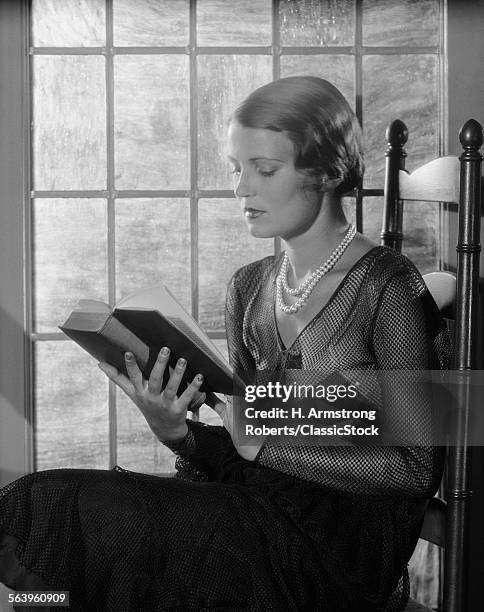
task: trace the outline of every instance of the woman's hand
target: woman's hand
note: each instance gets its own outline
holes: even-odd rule
[[[237,434],[234,430],[233,400],[231,396],[226,396],[226,402],[220,401],[214,394],[215,402],[210,402],[211,398],[207,397],[207,403],[220,417],[226,430],[230,433],[234,446],[241,457],[250,461],[254,460],[262,447],[265,438],[263,436],[257,437],[252,435],[248,442],[244,440],[244,443],[239,443]]]
[[[186,361],[180,358],[170,376],[168,383],[162,389],[163,375],[168,364],[170,350],[165,346],[159,353],[148,380],[144,379],[132,353],[125,353],[128,378],[115,368],[103,362],[99,364],[100,369],[119,387],[125,392],[141,411],[152,430],[160,441],[178,440],[186,436],[188,429],[186,423],[187,409],[199,393],[199,389],[203,381],[203,376],[198,374],[182,393],[177,397],[178,388],[186,368]]]

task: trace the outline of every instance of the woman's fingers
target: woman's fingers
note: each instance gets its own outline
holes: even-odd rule
[[[189,410],[191,410],[191,404],[194,403],[195,397],[198,400],[196,410],[202,404],[205,398],[205,394],[199,392],[200,387],[203,382],[203,375],[198,373],[180,396],[179,400],[187,404]]]
[[[232,405],[232,396],[226,396],[226,402],[219,400],[211,407],[219,416],[222,420],[224,427],[230,432],[232,432],[232,418],[233,414]]]
[[[171,374],[168,382],[164,390],[163,394],[166,399],[170,401],[175,400],[179,385],[185,372],[186,366],[186,360],[183,358],[179,358],[177,362],[176,366]]]
[[[133,398],[135,394],[135,390],[133,385],[131,381],[114,367],[104,362],[99,362],[98,366],[108,377],[111,380],[118,386],[131,398]]]
[[[141,372],[136,362],[134,355],[129,352],[125,352],[125,359],[126,367],[128,374],[129,378],[133,385],[136,392],[141,394],[143,390],[143,377]]]
[[[170,351],[167,347],[163,347],[158,354],[157,359],[152,369],[148,382],[148,391],[153,394],[158,394],[160,393],[163,381],[163,375],[165,371],[168,362]]]

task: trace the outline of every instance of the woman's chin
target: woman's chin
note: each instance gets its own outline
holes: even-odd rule
[[[278,235],[272,231],[268,228],[261,228],[249,223],[248,226],[248,230],[250,235],[256,238],[273,238]]]

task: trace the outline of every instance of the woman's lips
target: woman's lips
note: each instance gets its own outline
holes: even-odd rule
[[[264,211],[252,208],[244,208],[244,213],[247,218],[253,219],[257,218],[266,212]]]

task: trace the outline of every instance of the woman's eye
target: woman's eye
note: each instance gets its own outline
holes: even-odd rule
[[[231,170],[231,174],[240,174],[240,169],[234,168]]]
[[[270,177],[274,175],[276,170],[265,170],[258,168],[257,170],[258,174],[259,174],[264,177]]]

